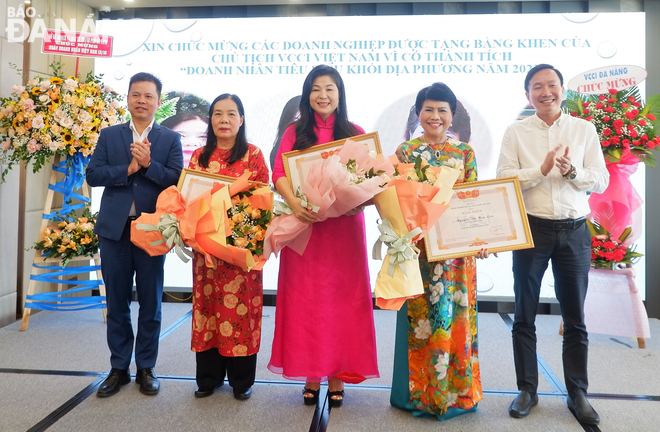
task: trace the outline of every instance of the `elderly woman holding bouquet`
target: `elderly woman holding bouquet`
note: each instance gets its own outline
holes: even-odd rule
[[[275,161],[272,178],[275,186],[300,221],[312,224],[311,238],[301,255],[288,247],[281,250],[275,332],[271,359],[267,368],[289,379],[306,381],[303,396],[306,405],[314,405],[318,403],[320,383],[328,380],[330,407],[340,407],[343,401],[343,382],[356,383],[379,376],[377,362],[370,283],[368,270],[364,218],[360,208],[341,216],[320,221],[314,213],[301,205],[301,198],[295,195],[285,175],[281,154],[293,150],[303,150],[313,146],[365,133],[362,129],[348,121],[344,83],[336,69],[320,64],[312,70],[305,79],[299,106],[300,116],[284,133]]]
[[[397,317],[394,372],[391,397],[391,405],[409,411],[416,417],[435,416],[441,420],[475,410],[482,394],[477,344],[476,275],[475,259],[471,257],[428,263],[422,244],[419,260],[425,295],[407,301],[400,310]],[[419,91],[416,99],[415,108],[424,132],[421,136],[400,145],[395,154],[402,163],[414,163],[419,156],[433,166],[447,166],[463,170],[457,182],[477,180],[477,167],[474,153],[470,145],[448,137],[447,132],[456,109],[457,99],[449,87],[441,83],[436,83]],[[479,256],[486,257],[488,251],[481,251]]]
[[[257,353],[260,347],[263,297],[262,274],[260,270],[245,271],[240,267],[218,260],[214,268],[207,267],[204,255],[195,251],[193,270],[193,306],[192,351],[196,352],[196,379],[198,387],[195,393],[196,398],[210,396],[218,386],[223,385],[226,376],[236,398],[242,400],[250,397],[255,378]],[[249,180],[267,183],[269,174],[263,155],[259,148],[247,142],[243,104],[237,95],[223,94],[215,99],[210,106],[206,145],[196,150],[191,157],[189,169],[238,178],[248,169],[251,173]]]

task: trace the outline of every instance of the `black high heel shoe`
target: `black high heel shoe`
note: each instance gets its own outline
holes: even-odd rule
[[[304,388],[302,393],[303,393],[304,404],[309,406],[313,405],[317,405],[319,398],[320,389],[314,390],[306,388]],[[312,397],[306,396],[304,394],[309,393],[313,395]]]
[[[329,403],[331,408],[337,408],[342,406],[345,394],[344,390],[339,390],[341,391],[329,391],[328,393]],[[333,396],[339,396],[342,398],[338,399],[333,399]]]

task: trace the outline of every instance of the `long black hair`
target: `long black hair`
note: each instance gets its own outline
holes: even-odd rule
[[[208,168],[209,160],[216,147],[217,139],[213,130],[212,121],[212,117],[215,105],[219,100],[230,99],[236,103],[239,114],[243,119],[242,123],[237,134],[235,143],[226,164],[231,164],[243,158],[248,149],[248,144],[246,136],[246,124],[244,116],[244,107],[239,97],[233,94],[225,93],[215,98],[209,109],[206,145],[199,158],[199,163],[203,168]]]
[[[339,95],[339,104],[335,111],[335,119],[333,136],[335,140],[346,138],[359,134],[359,130],[348,120],[345,88],[342,78],[335,68],[325,65],[318,65],[311,70],[304,82],[299,107],[300,117],[295,123],[296,139],[292,150],[304,150],[318,143],[318,137],[314,131],[315,121],[314,112],[310,104],[310,97],[314,81],[319,77],[324,76],[329,76],[334,82],[337,87]]]

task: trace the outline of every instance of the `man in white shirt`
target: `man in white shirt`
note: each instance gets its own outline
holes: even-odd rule
[[[596,425],[600,422],[599,416],[586,398],[588,383],[588,336],[584,320],[584,301],[586,296],[591,255],[591,240],[585,216],[590,214],[587,191],[602,193],[608,185],[609,177],[595,127],[590,122],[562,113],[561,108],[564,93],[563,78],[560,72],[551,65],[539,64],[530,70],[525,79],[526,96],[536,110],[536,114],[509,126],[504,135],[497,170],[497,177],[519,177],[535,248],[513,252],[515,315],[512,333],[514,357],[519,394],[509,407],[510,416],[518,418],[525,417],[538,402],[537,390],[538,378],[535,319],[539,301],[541,281],[550,259],[555,281],[555,293],[560,305],[564,326],[563,355],[564,378],[568,394],[567,405],[581,423]]]

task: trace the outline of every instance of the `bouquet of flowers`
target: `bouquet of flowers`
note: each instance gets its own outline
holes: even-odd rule
[[[231,198],[232,205],[227,211],[228,219],[232,234],[226,237],[227,244],[233,246],[245,249],[251,251],[253,255],[260,257],[263,253],[265,234],[272,218],[272,211],[268,209],[252,208],[253,203],[250,199],[256,191],[257,187],[252,187],[246,191],[239,192]]]
[[[94,233],[94,228],[98,214],[92,214],[88,206],[87,206],[79,218],[73,210],[68,214],[59,216],[52,221],[59,223],[55,226],[49,227],[42,233],[42,240],[36,243],[33,248],[42,252],[42,256],[45,260],[49,258],[59,258],[62,262],[62,267],[65,267],[72,258],[79,256],[87,256],[92,257],[98,252],[99,246],[98,236]]]
[[[312,206],[320,221],[341,216],[372,198],[383,190],[395,171],[389,160],[380,155],[375,158],[371,157],[367,147],[357,142],[347,140],[338,152],[311,166],[302,190],[296,191],[296,195]],[[300,221],[285,203],[276,202],[276,212],[281,214],[274,219],[266,234],[264,250],[266,257],[273,253],[278,254],[281,249],[288,246],[299,254],[303,254],[314,226]]]
[[[185,201],[175,186],[170,186],[158,195],[155,213],[144,213],[131,224],[131,241],[137,246],[144,250],[151,256],[164,255],[174,248],[177,255],[183,262],[188,262],[193,253],[187,249],[181,238],[179,222],[182,218],[185,211]]]
[[[25,86],[14,85],[10,96],[0,98],[0,137],[1,147],[0,162],[8,165],[2,174],[2,182],[12,165],[24,161],[33,165],[33,172],[37,172],[56,154],[67,156],[71,166],[74,158],[79,157],[86,162],[94,150],[99,137],[99,129],[116,124],[125,113],[119,104],[121,96],[110,88],[103,85],[100,78],[89,73],[84,81],[79,81],[77,77],[61,77],[61,63],[54,63],[50,65],[54,76],[48,79],[37,77],[30,79]]]
[[[624,244],[630,235],[631,229],[627,228],[619,238],[615,238],[604,228],[597,223],[587,221],[592,236],[591,245],[591,255],[592,265],[596,268],[602,268],[613,269],[620,265],[633,265],[643,254],[635,252],[634,247],[629,247]]]
[[[656,133],[660,128],[656,118],[660,113],[660,95],[651,96],[646,100],[646,105],[642,102],[637,87],[633,87],[620,91],[611,89],[608,94],[587,96],[574,92],[569,92],[566,104],[566,108],[571,115],[584,119],[593,123],[597,130],[604,155],[607,161],[613,163],[630,163],[625,160],[633,156],[636,162],[643,162],[650,167],[655,167],[657,163],[654,154],[650,151],[660,146],[660,138]]]
[[[214,268],[218,259],[240,267],[246,271],[262,269],[266,259],[263,253],[263,243],[266,230],[272,218],[272,209],[273,195],[267,185],[248,181],[251,172],[247,171],[230,185],[215,183],[212,189],[205,192],[186,203],[176,187],[172,186],[159,195],[156,212],[152,214],[143,214],[132,223],[131,232],[131,241],[152,255],[162,255],[177,245],[177,253],[182,260],[187,261],[183,254],[192,255],[185,249],[185,244],[205,255],[207,267]]]
[[[374,202],[383,222],[379,227],[381,234],[372,251],[373,259],[381,259],[382,242],[386,244],[388,248],[382,267],[377,277],[375,290],[376,304],[383,309],[398,310],[407,299],[417,297],[423,294],[423,285],[418,261],[419,249],[413,244],[422,239],[447,209],[453,193],[453,187],[461,171],[460,169],[445,166],[437,167],[429,165],[419,154],[413,164],[397,163],[395,178],[389,182],[387,189],[374,197]],[[397,157],[392,156],[394,163]]]
[[[266,261],[267,255],[257,253],[262,250],[261,238],[272,217],[273,194],[267,185],[248,181],[251,172],[247,171],[229,185],[215,183],[213,188],[187,203],[181,222],[181,234],[183,241],[197,251],[205,255],[207,267],[216,267],[215,259],[220,259],[226,262],[240,267],[244,270],[261,270]]]

